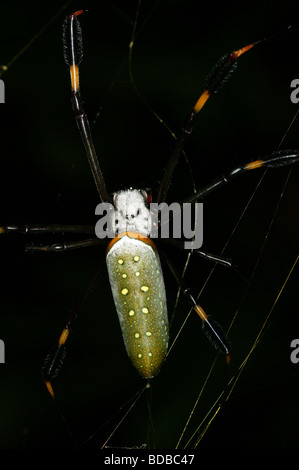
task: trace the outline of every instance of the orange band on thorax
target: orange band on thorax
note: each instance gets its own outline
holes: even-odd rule
[[[120,239],[124,236],[135,239],[139,240],[151,246],[156,251],[156,247],[152,239],[141,233],[132,231],[127,231],[129,232],[122,232],[112,239],[108,245],[106,252],[108,253],[112,246]]]

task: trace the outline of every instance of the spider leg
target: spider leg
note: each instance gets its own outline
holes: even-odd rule
[[[170,261],[161,250],[160,253],[166,261],[171,271],[181,290],[190,302],[192,307],[199,316],[202,322],[203,331],[208,339],[215,348],[218,351],[226,355],[226,361],[228,365],[230,363],[231,353],[231,348],[230,344],[223,331],[220,325],[209,316],[205,312],[203,309],[197,302],[191,293],[189,288],[187,288],[182,278],[179,274],[174,266]]]
[[[82,296],[73,309],[69,313],[63,329],[55,346],[50,349],[44,361],[42,368],[43,379],[48,391],[54,400],[55,398],[55,394],[52,385],[52,380],[56,378],[59,374],[63,365],[66,353],[66,345],[72,326],[78,315],[81,308],[95,284],[99,275],[103,270],[102,262],[101,265],[97,270],[93,278]]]
[[[82,34],[81,27],[78,16],[85,12],[80,10],[67,16],[63,25],[63,37],[64,59],[66,64],[69,68],[70,72],[72,97],[71,98],[72,106],[77,124],[79,130],[83,141],[90,166],[97,189],[102,202],[109,202],[110,198],[108,193],[103,175],[101,170],[91,134],[88,118],[83,108],[80,91],[79,74],[79,66],[83,57]]]
[[[232,260],[226,257],[220,255],[216,255],[197,249],[191,249],[187,251],[189,251],[200,257],[213,262],[221,265],[225,267],[236,269],[236,266],[234,265]],[[184,241],[178,239],[166,238],[161,238],[160,241],[168,243],[181,250],[185,250]]]
[[[90,238],[89,239],[81,240],[73,242],[68,242],[56,243],[48,245],[41,245],[25,244],[25,252],[62,252],[75,250],[80,248],[84,248],[99,245],[108,242],[104,239]]]
[[[89,234],[95,234],[95,227],[92,225],[71,225],[49,224],[33,224],[29,225],[5,225],[0,227],[0,234],[17,233],[27,235],[31,235],[49,233],[66,233]]]
[[[0,227],[0,234],[18,234],[28,236],[43,235],[49,233],[55,234],[59,233],[85,234],[95,234],[95,227],[90,225],[66,225],[48,224],[38,225],[34,224],[32,225],[5,225]],[[96,246],[106,242],[105,238],[100,239],[94,236],[93,238],[88,238],[83,240],[63,242],[47,244],[41,244],[27,243],[22,246],[22,252],[28,253],[39,252],[60,252],[69,251],[81,248]]]
[[[219,177],[211,182],[211,183],[200,189],[195,193],[184,201],[184,203],[193,203],[206,196],[213,191],[227,184],[235,177],[244,174],[249,171],[264,167],[265,168],[279,168],[284,166],[291,165],[299,161],[299,150],[282,150],[274,153],[263,158],[237,167],[232,170],[227,174]]]
[[[232,52],[225,54],[216,64],[206,78],[204,85],[204,90],[195,104],[191,112],[187,117],[184,125],[178,134],[173,152],[170,158],[161,182],[157,197],[157,202],[160,203],[166,200],[167,193],[169,188],[173,173],[184,148],[186,142],[193,130],[193,126],[196,119],[210,97],[217,93],[223,85],[227,82],[237,66],[237,61],[242,55],[250,50],[255,46],[279,38],[285,33],[298,30],[298,28],[294,26],[290,26],[274,35],[265,37],[261,39]]]
[[[204,90],[195,104],[192,110],[188,116],[183,127],[179,132],[173,152],[170,158],[161,182],[157,197],[157,202],[160,203],[165,201],[173,173],[187,140],[193,131],[193,126],[196,119],[209,98],[216,93],[221,87],[230,77],[232,73],[236,68],[238,59],[245,53],[258,44],[265,41],[267,38],[261,40],[250,44],[240,49],[224,55],[217,63],[205,80]]]

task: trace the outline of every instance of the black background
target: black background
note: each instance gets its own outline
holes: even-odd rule
[[[0,367],[0,448],[66,448],[74,445],[42,382],[41,365],[48,350],[59,337],[67,314],[84,294],[97,269],[101,272],[98,282],[84,304],[68,342],[68,355],[60,376],[53,384],[60,407],[79,446],[101,447],[125,412],[119,408],[144,386],[126,356],[105,270],[105,249],[89,249],[64,254],[23,256],[18,249],[23,237],[2,236],[0,240],[1,253],[1,294],[0,337],[6,345],[6,363]],[[7,64],[40,31],[39,35],[16,59],[2,76],[6,89],[6,103],[0,106],[1,159],[0,184],[1,223],[95,223],[94,208],[99,201],[71,111],[69,76],[62,57],[61,26],[65,13],[87,6],[81,2],[71,2],[64,12],[58,13],[64,2],[11,2],[2,5],[0,36],[0,64]],[[201,92],[205,76],[222,55],[299,21],[293,2],[214,3],[163,0],[159,2],[141,2],[132,62],[134,83],[149,106],[176,134]],[[128,75],[128,55],[137,1],[108,2],[82,19],[85,55],[80,71],[82,91],[102,169],[110,192],[126,186],[149,187],[156,192],[174,142],[170,135],[138,97]],[[290,82],[299,76],[299,30],[257,47],[241,58],[237,71],[217,96],[210,100],[202,112],[186,149],[197,188],[235,166],[275,151],[284,137],[282,148],[299,148],[298,120],[288,129],[298,108],[290,100]],[[201,306],[227,329],[237,310],[237,316],[229,335],[234,348],[229,376],[234,375],[250,350],[298,254],[298,167],[294,166],[275,216],[275,211],[290,168],[268,171],[224,254],[232,258],[246,278],[250,278],[264,242],[259,264],[247,292],[245,282],[235,273],[218,266],[200,297]],[[273,310],[261,340],[251,356],[229,400],[212,423],[200,444],[200,448],[298,448],[298,366],[290,361],[290,341],[299,336],[297,288],[298,263]],[[192,313],[149,393],[145,393],[114,434],[108,445],[132,447],[147,443],[148,401],[154,428],[148,447],[174,448],[215,358],[215,352],[203,336],[199,319]],[[204,203],[204,250],[220,254],[262,176],[261,170],[233,181],[227,188],[210,195]],[[191,436],[223,389],[225,369],[224,360],[219,357],[180,445],[186,445]],[[180,201],[192,192],[190,173],[182,158],[169,193],[169,201]],[[213,266],[205,261],[192,258],[185,278],[197,295]],[[188,312],[188,304],[181,298],[170,331],[173,340]],[[165,267],[169,313],[173,311],[176,295],[176,285]],[[166,251],[182,270],[184,262],[180,254],[174,249]],[[37,242],[62,240],[51,236]]]

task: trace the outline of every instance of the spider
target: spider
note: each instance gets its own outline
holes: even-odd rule
[[[149,216],[149,205],[152,199],[151,192],[140,188],[132,188],[118,191],[111,196],[106,186],[91,134],[88,118],[83,107],[80,89],[79,67],[83,57],[82,34],[79,17],[88,10],[79,10],[66,17],[63,29],[64,60],[69,69],[71,81],[72,106],[101,203],[110,203],[114,206],[119,224],[117,234],[109,243],[106,254],[106,260],[112,292],[127,352],[138,373],[147,380],[152,379],[160,370],[167,354],[169,338],[166,298],[166,294],[158,250],[148,231],[144,233],[141,227],[138,216],[140,211],[143,219]],[[240,57],[266,40],[265,38],[222,56],[206,79],[203,90],[185,121],[177,137],[173,152],[169,159],[158,191],[154,199],[159,204],[166,201],[173,174],[193,129],[196,119],[211,97],[216,94],[233,72]],[[299,160],[299,151],[280,151],[236,167],[198,190],[182,202],[190,204],[201,201],[212,192],[227,184],[236,177],[260,168],[277,168],[292,164]],[[89,234],[93,236],[79,241],[48,245],[28,245],[26,250],[33,252],[43,251],[60,252],[101,244],[102,240],[93,237],[94,228],[87,226],[49,224],[47,225],[9,225],[1,227],[1,233],[10,233],[15,232],[29,234],[61,232],[66,233]],[[201,320],[204,332],[216,349],[225,354],[227,363],[230,361],[231,346],[222,329],[200,305],[173,265],[167,258],[169,267],[180,288]],[[44,381],[51,396],[55,398],[52,381],[59,373],[65,353],[65,346],[73,323],[77,315],[75,311],[68,317],[57,344],[47,357],[43,369]],[[192,250],[202,257],[224,265],[232,266],[227,259],[198,250]],[[121,221],[124,207],[126,211],[125,223],[129,217],[131,221],[129,228]]]

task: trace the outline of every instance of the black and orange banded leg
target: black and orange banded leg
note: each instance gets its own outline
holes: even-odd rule
[[[267,38],[257,41],[230,53],[226,54],[219,60],[205,80],[204,90],[195,104],[191,112],[187,117],[186,121],[177,138],[175,147],[171,157],[170,158],[161,183],[157,198],[158,203],[165,201],[173,173],[182,152],[185,144],[192,132],[194,123],[200,112],[210,97],[216,93],[230,77],[237,65],[237,60],[245,53],[254,47],[254,46],[268,39]]]
[[[78,17],[88,10],[79,10],[67,16],[63,25],[63,47],[65,64],[69,67],[71,83],[71,91],[72,95],[71,99],[73,111],[74,112],[78,128],[80,132],[88,158],[90,166],[97,189],[102,202],[109,202],[110,199],[99,163],[92,137],[88,118],[83,108],[80,91],[79,66],[83,57],[82,35],[81,26]]]
[[[182,292],[186,297],[191,305],[193,309],[198,315],[202,321],[203,332],[206,336],[210,342],[215,348],[219,353],[224,353],[226,357],[226,362],[228,366],[231,358],[231,346],[229,341],[226,337],[221,326],[217,322],[207,315],[203,308],[199,305],[191,293],[190,288],[186,287],[185,283],[175,267],[165,255],[164,253],[160,251],[161,256],[162,255],[180,288]]]
[[[70,332],[70,325],[72,320],[68,320],[59,338],[57,346],[50,350],[44,362],[42,369],[42,373],[45,385],[52,398],[56,398],[55,397],[54,391],[51,383],[54,378],[58,375],[63,364],[66,352],[65,345]],[[75,313],[72,318],[75,319],[76,315]]]
[[[261,168],[280,168],[286,166],[291,165],[299,161],[299,150],[282,150],[284,151],[279,151],[265,157],[240,166],[235,168],[228,173],[212,181],[211,183],[200,189],[195,193],[184,201],[184,203],[191,203],[203,198],[213,191],[229,183],[234,177],[239,176],[253,170]]]
[[[220,325],[216,322],[209,316],[206,313],[200,305],[196,301],[188,289],[183,289],[183,293],[189,300],[192,306],[195,311],[199,316],[202,321],[203,330],[205,334],[209,340],[218,351],[224,353],[226,356],[226,361],[229,366],[231,355],[231,348],[230,344],[223,331]]]
[[[103,271],[103,264],[101,263],[83,294],[72,310],[69,313],[62,331],[59,337],[57,344],[52,347],[46,357],[42,369],[43,379],[48,391],[53,399],[55,399],[55,394],[52,385],[52,380],[58,376],[63,365],[66,353],[66,343],[70,335],[72,326],[79,314],[82,307],[93,288],[99,276]]]

